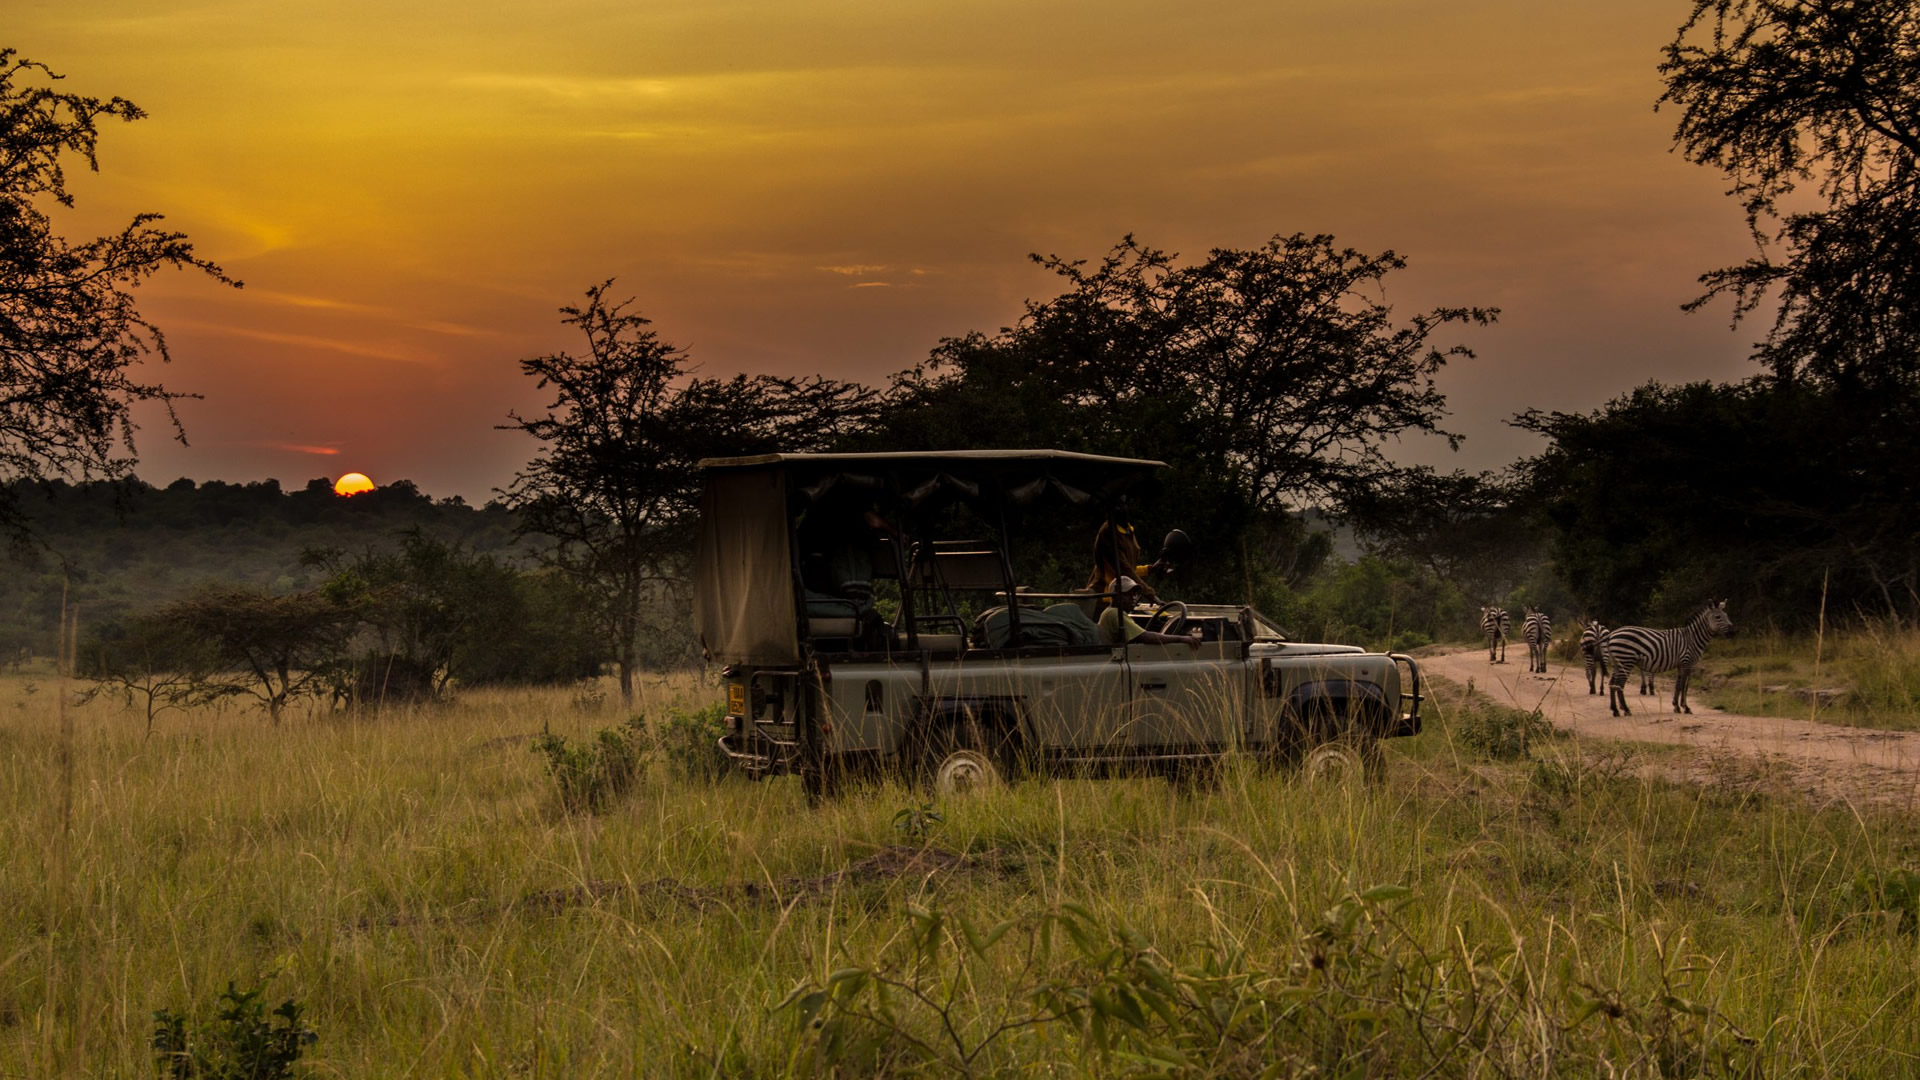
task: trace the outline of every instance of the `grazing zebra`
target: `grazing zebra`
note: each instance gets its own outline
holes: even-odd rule
[[[1732,632],[1733,627],[1724,601],[1711,603],[1685,626],[1659,630],[1631,626],[1614,629],[1605,637],[1604,654],[1611,668],[1609,704],[1614,716],[1632,714],[1626,703],[1624,688],[1628,674],[1636,668],[1648,673],[1675,669],[1674,712],[1692,713],[1687,701],[1687,690],[1691,671],[1712,638]]]
[[[1604,684],[1609,676],[1604,650],[1609,631],[1605,626],[1596,620],[1588,620],[1582,630],[1580,641],[1580,652],[1584,659],[1590,695],[1597,694],[1596,673],[1600,684]]]
[[[1487,641],[1490,663],[1505,663],[1504,655],[1507,639],[1511,626],[1510,616],[1502,607],[1482,607],[1480,624],[1481,630]]]
[[[1529,673],[1545,673],[1547,669],[1548,648],[1551,642],[1551,619],[1545,612],[1535,609],[1529,605],[1526,609],[1523,627],[1523,635],[1529,647]]]

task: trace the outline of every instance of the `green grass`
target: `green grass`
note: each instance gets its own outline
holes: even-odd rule
[[[960,1075],[918,1060],[912,1039],[940,1044],[943,1018],[894,994],[889,1029],[860,1012],[879,998],[808,998],[871,977],[933,980],[964,1045],[985,1040],[999,1008],[1032,1008],[1047,987],[1063,1002],[1114,1002],[1156,963],[1180,974],[1169,1021],[1091,1023],[1093,1005],[991,1039],[965,1067],[978,1075],[1102,1075],[1153,1070],[1148,1050],[1185,1046],[1186,1075],[1242,1075],[1292,1054],[1291,1074],[1351,1052],[1370,1075],[1419,1074],[1443,1053],[1425,1041],[1471,999],[1501,1020],[1440,1075],[1590,1075],[1597,1056],[1620,1075],[1717,1075],[1722,1052],[1768,1075],[1904,1075],[1920,1070],[1920,954],[1912,931],[1862,887],[1920,866],[1920,824],[1896,815],[1640,778],[1615,755],[1566,740],[1534,741],[1520,759],[1496,762],[1455,735],[1478,705],[1440,687],[1426,735],[1393,744],[1387,782],[1356,794],[1317,792],[1246,766],[1199,790],[1154,780],[1025,781],[980,799],[941,804],[918,856],[893,820],[919,793],[883,785],[809,811],[795,781],[701,783],[657,755],[628,799],[599,815],[566,814],[530,737],[545,729],[580,740],[626,715],[569,692],[470,694],[457,707],[376,718],[291,719],[276,729],[250,713],[171,715],[145,740],[139,718],[99,703],[74,711],[70,781],[63,767],[55,681],[0,683],[0,1076],[149,1076],[152,1012],[207,1010],[231,981],[302,1002],[318,1039],[301,1063],[315,1076],[790,1076],[847,1055],[842,1074]],[[1292,1033],[1239,1055],[1201,1052],[1217,992],[1268,1007],[1258,1031]],[[975,958],[960,930],[1012,920],[1001,943]],[[657,686],[648,713],[697,686]],[[1549,1068],[1528,1047],[1565,1054]]]
[[[1741,714],[1813,720],[1831,724],[1889,730],[1920,731],[1920,630],[1871,621],[1828,633],[1817,645],[1814,635],[1786,635],[1759,630],[1714,642],[1693,684],[1697,690],[1712,687],[1702,696],[1713,706]]]

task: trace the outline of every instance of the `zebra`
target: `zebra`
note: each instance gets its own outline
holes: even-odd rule
[[[1582,632],[1580,648],[1584,659],[1590,694],[1597,694],[1596,671],[1599,677],[1597,685],[1606,685],[1609,680],[1610,668],[1605,651],[1605,643],[1610,631],[1605,625],[1595,620],[1589,620]],[[1652,696],[1656,694],[1654,672],[1642,668],[1640,675],[1639,696]]]
[[[1692,713],[1687,701],[1687,690],[1691,671],[1712,638],[1732,632],[1733,626],[1726,612],[1726,600],[1708,605],[1683,627],[1658,630],[1632,626],[1614,629],[1605,637],[1604,655],[1611,668],[1609,704],[1614,716],[1632,715],[1626,703],[1624,688],[1628,674],[1638,667],[1647,673],[1675,669],[1674,712]]]
[[[1546,613],[1529,605],[1525,610],[1523,634],[1529,648],[1529,673],[1545,673],[1547,669],[1548,648],[1551,642],[1551,619]]]
[[[1590,695],[1599,693],[1597,685],[1606,683],[1609,674],[1604,649],[1610,630],[1597,620],[1588,620],[1583,627],[1580,639],[1580,652],[1584,659]],[[1596,684],[1596,673],[1600,678]]]
[[[1490,663],[1505,663],[1504,656],[1508,633],[1511,627],[1510,615],[1503,608],[1493,606],[1481,608],[1480,628],[1487,641]]]

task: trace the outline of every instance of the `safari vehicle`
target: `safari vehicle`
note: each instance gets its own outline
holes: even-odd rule
[[[1249,607],[1163,602],[1140,622],[1147,629],[1198,636],[1198,643],[1112,645],[1100,634],[1095,619],[1110,597],[1102,592],[1032,592],[1015,578],[1015,522],[1057,529],[1082,517],[1091,529],[1131,490],[1149,481],[1162,462],[1037,450],[856,454],[779,454],[703,461],[695,608],[700,643],[710,662],[722,664],[728,704],[721,748],[755,778],[798,773],[811,797],[825,795],[843,776],[894,772],[948,793],[1018,775],[1149,771],[1178,774],[1244,750],[1320,777],[1378,775],[1381,740],[1421,731],[1419,673],[1413,659],[1347,646],[1291,642],[1275,623]],[[987,540],[942,534],[952,528],[988,534]]]

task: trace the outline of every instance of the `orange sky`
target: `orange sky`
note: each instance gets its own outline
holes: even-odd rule
[[[149,285],[143,305],[174,345],[168,385],[206,395],[182,408],[192,446],[176,447],[151,423],[141,446],[143,478],[303,479],[361,469],[381,482],[409,476],[430,493],[482,498],[528,456],[528,445],[491,425],[538,402],[514,365],[519,357],[571,345],[553,311],[609,275],[709,372],[764,371],[875,379],[916,362],[940,336],[1004,325],[1051,282],[1022,258],[1029,250],[1093,257],[1126,232],[1173,251],[1252,245],[1275,233],[1326,231],[1361,249],[1395,248],[1412,260],[1387,297],[1404,311],[1439,303],[1501,306],[1502,325],[1472,336],[1482,355],[1444,376],[1466,448],[1414,445],[1403,456],[1447,466],[1499,466],[1535,444],[1498,422],[1521,407],[1587,408],[1648,378],[1738,377],[1756,325],[1729,334],[1724,308],[1683,317],[1696,274],[1750,253],[1738,211],[1719,177],[1669,154],[1672,115],[1655,115],[1658,52],[1690,5],[1684,0],[1590,4],[1426,0],[1160,3],[912,0],[593,2],[10,0],[6,43],[66,74],[71,91],[133,98],[151,118],[104,133],[101,175],[79,181],[67,231],[101,230],[137,210],[159,210],[247,286],[239,293],[176,274]]]

